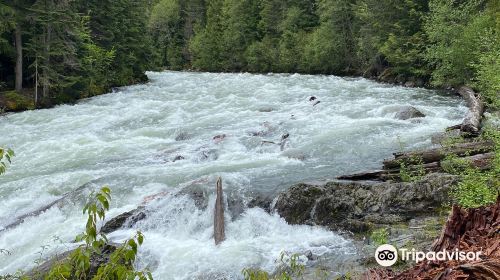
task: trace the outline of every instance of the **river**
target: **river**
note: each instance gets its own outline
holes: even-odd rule
[[[86,184],[84,191],[75,193],[40,215],[28,218],[20,225],[0,232],[0,248],[8,250],[10,255],[0,253],[0,275],[33,267],[40,254],[44,258],[76,246],[70,241],[83,230],[85,218],[81,211],[83,203],[90,190],[105,185],[111,186],[113,199],[107,218],[135,208],[148,196],[161,193],[161,197],[147,204],[151,214],[132,229],[120,230],[110,235],[111,240],[121,241],[140,229],[145,234],[145,242],[140,249],[138,267],[150,267],[156,279],[238,279],[244,267],[256,267],[272,271],[282,251],[302,254],[309,251],[327,260],[331,272],[342,271],[347,259],[355,259],[356,253],[352,242],[338,234],[319,227],[289,225],[276,214],[270,214],[259,208],[247,209],[244,205],[258,194],[275,195],[296,182],[331,179],[338,175],[380,167],[382,159],[397,151],[431,146],[430,135],[460,122],[467,109],[458,97],[424,89],[386,85],[360,78],[345,78],[321,75],[274,75],[168,72],[148,72],[150,83],[116,89],[112,93],[80,101],[75,105],[64,105],[48,109],[11,114],[0,117],[0,145],[15,149],[16,155],[6,174],[0,177],[0,229],[15,221],[17,217],[35,210]],[[226,196],[243,201],[243,213],[226,212],[226,241],[215,247],[212,236],[215,179],[222,176]],[[176,194],[180,190],[193,185],[204,188],[210,196],[208,207],[199,209],[191,197]],[[427,115],[424,119],[396,120],[393,115],[405,105],[412,105]],[[261,141],[278,142],[286,132],[290,135],[283,147]],[[311,95],[322,101],[314,107],[308,100]]]

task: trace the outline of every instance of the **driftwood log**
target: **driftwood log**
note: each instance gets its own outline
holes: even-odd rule
[[[400,175],[400,167],[388,169],[364,172],[348,175],[339,176],[337,179],[344,180],[351,180],[355,181],[366,180],[374,180],[378,181],[395,180],[399,179]],[[494,152],[489,152],[491,153],[477,154],[472,156],[462,157],[461,159],[468,162],[471,166],[482,170],[491,169],[492,163],[494,156]],[[440,172],[444,171],[444,166],[448,161],[438,161],[429,163],[425,163],[420,166],[410,165],[407,171],[411,173],[413,172],[417,172],[422,169],[425,173]]]
[[[401,164],[401,162],[410,162],[415,159],[422,160],[423,163],[430,163],[439,161],[445,158],[447,155],[452,154],[461,157],[474,155],[491,152],[494,148],[494,143],[491,141],[483,141],[479,142],[475,142],[461,143],[446,147],[437,148],[420,151],[407,152],[403,153],[394,153],[394,159],[387,159],[383,161],[384,169],[389,169],[398,168]]]
[[[79,193],[90,186],[90,185],[91,184],[87,183],[83,185],[74,190],[68,192],[64,194],[59,198],[53,201],[48,204],[28,213],[22,215],[15,218],[13,222],[7,225],[6,225],[2,228],[0,228],[0,233],[15,227],[23,223],[27,218],[39,216],[40,215],[51,208],[56,205],[62,205],[64,201],[65,200],[71,196],[75,195]]]
[[[479,96],[479,95],[474,92],[471,88],[464,86],[459,88],[458,92],[465,100],[469,109],[469,110],[464,119],[462,123],[460,128],[462,132],[470,133],[475,135],[479,133],[480,128],[481,120],[484,110],[484,105]]]
[[[225,240],[225,236],[224,213],[223,196],[222,185],[222,181],[221,177],[219,177],[216,184],[216,198],[214,214],[214,234],[215,244],[217,245],[221,243],[221,242]]]

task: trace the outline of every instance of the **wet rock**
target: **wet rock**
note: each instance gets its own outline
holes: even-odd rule
[[[181,155],[177,155],[173,160],[173,162],[177,162],[175,161],[186,159],[182,156]]]
[[[210,192],[208,191],[212,191],[211,193],[215,193],[213,189],[209,190],[209,189],[206,185],[202,184],[192,184],[182,189],[177,195],[186,195],[190,197],[194,202],[197,208],[204,210],[208,207],[208,201],[210,193]]]
[[[258,111],[261,112],[270,112],[274,111],[274,108],[268,107],[261,107],[263,108],[259,108]]]
[[[217,160],[219,156],[218,150],[216,149],[201,149],[198,155],[198,159],[201,161],[208,161]]]
[[[137,222],[146,218],[145,206],[141,206],[133,210],[123,213],[111,219],[101,228],[101,232],[106,233],[110,233],[119,229],[123,227],[131,227],[137,223]]]
[[[415,85],[415,82],[410,80],[411,81],[406,81],[404,84],[405,87],[415,87],[416,83]]]
[[[213,142],[217,144],[221,142],[226,138],[226,134],[219,134],[221,135],[217,135],[212,138],[212,140],[215,141]]]
[[[273,199],[273,197],[269,195],[259,194],[256,195],[256,196],[251,199],[248,203],[248,208],[253,208],[258,207],[263,209],[267,212],[271,212],[271,206]]]
[[[404,107],[397,112],[395,116],[396,119],[405,120],[413,118],[418,118],[425,117],[425,114],[424,114],[417,109],[411,106],[407,106],[405,107]]]
[[[174,141],[181,141],[188,140],[192,138],[192,135],[186,132],[180,132],[180,133],[176,135],[174,139],[176,140]]]
[[[312,253],[313,252],[309,250],[304,254],[310,262],[311,261],[317,260],[317,256]]]
[[[69,259],[71,255],[75,250],[71,250],[57,255],[46,261],[29,272],[25,275],[30,279],[35,280],[43,280],[54,266],[60,262],[65,261]],[[90,258],[90,267],[86,279],[92,279],[93,276],[97,274],[99,267],[107,263],[108,263],[111,254],[118,248],[118,244],[109,243],[104,246],[99,254],[92,254]]]
[[[368,182],[329,182],[324,185],[300,184],[294,186],[279,195],[276,205],[277,212],[291,224],[316,224],[326,226],[334,230],[348,230],[354,232],[366,232],[373,224],[392,224],[405,221],[438,208],[444,203],[449,201],[448,193],[451,187],[458,182],[458,177],[453,175],[436,173],[428,175],[418,182],[401,182],[397,183],[385,182],[380,183]]]

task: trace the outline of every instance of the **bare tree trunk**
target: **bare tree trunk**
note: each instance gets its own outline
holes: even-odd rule
[[[484,105],[480,99],[480,98],[472,89],[468,87],[462,86],[457,92],[466,100],[469,110],[463,121],[461,127],[461,131],[470,133],[475,134],[479,133],[480,126],[483,113],[484,109]]]
[[[51,32],[51,28],[50,24],[47,24],[46,29],[46,36],[44,36],[45,52],[45,67],[43,67],[42,72],[43,79],[42,88],[42,101],[43,103],[44,99],[48,97],[49,91],[49,82],[50,84],[49,74],[47,68],[50,67],[50,52]]]
[[[38,108],[38,60],[36,57],[35,64],[35,98],[34,100],[35,108]]]
[[[214,234],[215,244],[217,245],[221,243],[221,242],[225,240],[225,236],[224,215],[223,197],[222,184],[222,180],[220,176],[217,181],[216,192],[216,200],[214,214]]]
[[[23,58],[22,37],[22,32],[21,27],[19,23],[17,23],[15,29],[15,44],[16,54],[15,75],[15,89],[17,92],[21,92],[22,90],[23,72]]]

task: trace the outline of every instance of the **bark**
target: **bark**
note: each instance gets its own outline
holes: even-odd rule
[[[436,162],[444,159],[447,155],[452,154],[456,155],[460,157],[473,155],[485,153],[492,151],[494,148],[494,143],[491,141],[483,141],[479,142],[460,143],[453,145],[449,147],[445,147],[430,149],[422,151],[418,151],[401,153],[394,153],[394,159],[387,159],[383,161],[384,169],[398,168],[402,162],[410,162],[415,159],[421,159],[424,164],[427,163]]]
[[[223,200],[222,181],[223,180],[219,177],[217,181],[216,192],[216,200],[214,214],[214,234],[215,244],[217,245],[224,241],[225,239],[224,213]]]
[[[480,128],[481,120],[484,110],[484,105],[479,96],[470,88],[463,86],[457,92],[466,100],[469,110],[464,119],[461,126],[461,131],[473,134],[478,134]]]
[[[16,54],[15,75],[15,89],[17,92],[21,92],[22,90],[23,72],[23,58],[22,37],[22,32],[21,25],[17,22],[15,29],[14,34],[15,32],[15,44]]]

